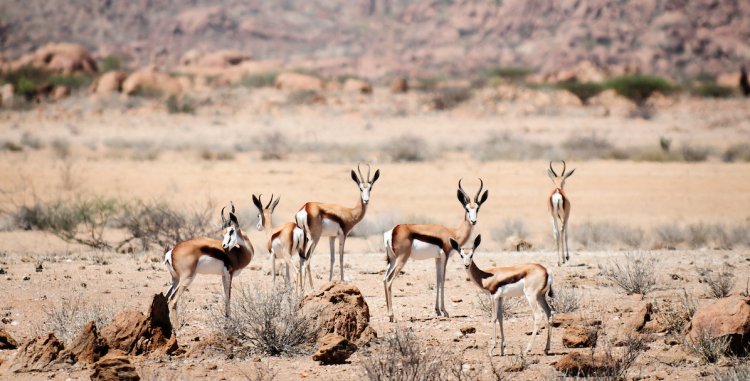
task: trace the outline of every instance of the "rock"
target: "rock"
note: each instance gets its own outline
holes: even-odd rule
[[[122,87],[124,82],[128,77],[127,73],[120,71],[109,71],[100,77],[92,84],[91,89],[92,92],[97,95],[107,95],[122,91]]]
[[[342,364],[357,350],[357,346],[345,338],[335,333],[329,333],[320,339],[320,346],[316,353],[313,356],[313,360],[320,361],[323,365]]]
[[[595,319],[582,319],[578,316],[570,313],[560,313],[553,315],[552,324],[551,322],[552,327],[561,327],[565,328],[574,325],[581,325],[590,327],[595,326],[601,326],[601,320]]]
[[[52,332],[45,336],[39,336],[23,344],[17,351],[16,355],[9,368],[12,373],[50,370],[57,363],[64,346],[55,336]]]
[[[555,369],[561,372],[567,376],[580,377],[586,377],[598,374],[604,374],[607,369],[612,367],[607,366],[607,362],[600,358],[596,358],[589,353],[572,352],[562,356],[554,365]]]
[[[565,328],[562,338],[563,346],[567,348],[583,348],[595,346],[598,336],[598,330],[576,325]]]
[[[13,103],[14,97],[14,89],[13,85],[8,83],[0,86],[0,106],[10,107]]]
[[[625,328],[626,332],[633,333],[633,332],[637,333],[642,331],[647,322],[651,321],[652,307],[652,303],[646,303],[641,309],[641,310],[631,317],[625,324]]]
[[[696,340],[702,335],[708,335],[713,338],[725,338],[729,339],[730,346],[729,350],[735,354],[743,354],[750,343],[750,297],[737,295],[733,295],[702,306],[697,311],[687,327],[687,340]]]
[[[364,94],[371,94],[373,90],[371,84],[363,80],[352,78],[348,78],[343,85],[343,90],[349,92],[356,92]]]
[[[26,55],[10,64],[10,70],[16,70],[24,66],[30,66],[48,70],[56,73],[69,74],[77,73],[96,74],[98,69],[96,62],[90,54],[87,49],[80,45],[69,43],[50,43],[38,49],[34,52]]]
[[[53,90],[51,95],[53,99],[58,100],[62,99],[69,96],[71,93],[71,89],[65,86],[55,86]]]
[[[503,245],[503,249],[509,251],[527,251],[532,249],[533,245],[524,239],[516,235],[512,235],[507,237]]]
[[[94,365],[94,369],[90,377],[92,381],[137,381],[141,379],[127,356],[107,356]]]
[[[129,75],[122,84],[122,92],[127,95],[136,95],[140,94],[157,95],[178,95],[184,90],[182,84],[179,79],[170,76],[152,69],[147,68],[139,70]]]
[[[278,75],[275,81],[276,88],[284,90],[323,90],[324,86],[323,81],[318,78],[309,75],[287,72]]]
[[[321,335],[327,333],[336,333],[355,343],[359,340],[363,333],[369,326],[369,308],[358,288],[352,284],[341,281],[333,281],[324,285],[316,292],[305,297],[302,302],[303,310],[312,316],[316,316],[321,330]]]
[[[83,327],[82,331],[61,354],[61,357],[72,363],[79,362],[84,362],[90,364],[96,363],[100,358],[106,354],[109,348],[104,340],[100,337],[94,322],[90,321]]]
[[[408,92],[409,88],[408,82],[407,79],[403,78],[399,78],[392,81],[390,87],[390,91],[395,94]]]
[[[464,335],[472,334],[476,332],[476,328],[471,326],[463,326],[465,327],[461,327],[460,330],[461,334]]]
[[[0,329],[0,350],[8,350],[15,349],[19,346],[18,345],[17,341],[10,336],[10,334],[3,329]]]
[[[111,348],[120,350],[131,355],[138,355],[151,353],[155,351],[163,351],[168,354],[177,349],[176,341],[171,340],[173,334],[172,327],[169,317],[169,311],[166,299],[160,292],[154,296],[148,317],[139,311],[129,310],[124,310],[117,314],[111,323],[102,329],[101,335]]]
[[[197,60],[196,64],[205,67],[216,67],[223,68],[238,65],[245,61],[251,60],[251,54],[237,50],[220,50],[215,52],[209,53]]]

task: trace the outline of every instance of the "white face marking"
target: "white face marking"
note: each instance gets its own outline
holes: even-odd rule
[[[370,194],[370,188],[371,190],[370,184],[364,183],[360,183],[359,185],[361,196],[361,198],[364,204],[366,204],[369,202]]]
[[[459,252],[459,254],[465,267],[468,269],[471,264],[474,252],[472,249],[468,249],[462,248]]]
[[[237,236],[236,231],[234,227],[228,227],[225,234],[224,238],[222,242],[222,245],[225,250],[227,250],[236,246],[237,244]]]
[[[478,205],[475,204],[472,208],[471,204],[467,204],[466,203],[465,208],[467,212],[467,218],[472,225],[476,224],[477,220]]]

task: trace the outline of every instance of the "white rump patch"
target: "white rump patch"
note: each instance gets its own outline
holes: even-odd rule
[[[211,274],[222,275],[225,269],[223,261],[207,255],[202,255],[199,259],[198,263],[196,267],[196,272],[200,274]]]
[[[420,260],[432,259],[439,258],[443,250],[437,246],[433,244],[418,240],[419,239],[414,239],[412,243],[411,255],[410,256],[411,259]]]
[[[562,195],[558,192],[556,192],[551,196],[551,200],[552,204],[556,211],[562,209],[563,207],[563,199]]]
[[[525,279],[522,279],[514,283],[511,283],[501,287],[496,291],[495,296],[500,297],[521,297],[525,295],[524,293]]]

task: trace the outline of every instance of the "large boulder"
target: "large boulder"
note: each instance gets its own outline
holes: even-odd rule
[[[72,363],[81,362],[92,364],[96,362],[108,352],[108,347],[105,341],[101,338],[93,321],[91,321],[85,324],[82,331],[68,346],[61,354],[61,358]]]
[[[92,92],[97,95],[107,95],[121,91],[124,82],[128,77],[127,73],[120,71],[109,71],[95,80],[91,87]]]
[[[64,74],[81,73],[90,74],[95,74],[98,70],[96,62],[87,49],[80,45],[69,43],[50,43],[40,48],[36,51],[22,57],[10,65],[10,69],[18,69],[24,66],[31,66],[48,70]]]
[[[321,338],[319,342],[320,345],[318,350],[313,356],[313,360],[321,362],[322,365],[342,364],[357,350],[357,346],[342,336],[334,333],[329,333]]]
[[[687,327],[687,340],[697,340],[703,335],[707,335],[713,338],[725,338],[729,340],[731,352],[737,354],[745,353],[750,343],[750,297],[737,295],[733,295],[702,306],[697,311]]]
[[[327,333],[337,333],[355,344],[359,339],[368,340],[376,335],[369,325],[369,308],[359,289],[352,284],[341,281],[333,281],[324,285],[316,292],[305,297],[302,302],[303,309],[306,313],[316,316],[321,330],[321,336]]]
[[[129,95],[145,94],[162,95],[178,95],[184,90],[183,85],[179,79],[149,68],[136,71],[129,75],[122,84],[122,90],[124,94]]]
[[[127,354],[136,355],[148,354],[156,351],[170,353],[178,348],[173,335],[173,331],[169,316],[167,301],[163,294],[159,293],[154,296],[148,317],[139,311],[129,310],[124,310],[117,314],[111,323],[102,329],[101,335],[110,348],[120,350]]]
[[[107,356],[95,364],[93,371],[89,378],[93,381],[138,381],[141,379],[127,356]]]
[[[3,329],[0,329],[0,350],[8,350],[15,349],[19,346],[18,345],[17,341],[7,332]]]
[[[598,336],[598,330],[578,325],[573,325],[565,328],[562,338],[563,346],[567,348],[579,348],[594,347],[596,344]]]
[[[58,340],[52,332],[47,335],[34,338],[25,343],[17,350],[16,355],[10,364],[9,371],[18,373],[22,372],[43,371],[53,369],[54,365],[58,363],[61,357],[60,355],[64,348],[63,343]]]
[[[642,332],[647,322],[651,321],[652,311],[653,307],[652,303],[646,303],[639,311],[628,319],[625,324],[625,328],[626,332],[631,333],[638,333]]]
[[[275,81],[275,85],[278,89],[294,91],[303,90],[323,90],[324,84],[321,79],[308,75],[290,72],[286,72],[278,75]]]

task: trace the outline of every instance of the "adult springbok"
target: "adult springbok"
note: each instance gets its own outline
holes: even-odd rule
[[[477,221],[477,217],[480,207],[488,199],[488,190],[481,194],[483,189],[483,182],[480,178],[480,187],[473,200],[464,192],[459,179],[457,194],[458,199],[465,212],[462,220],[458,227],[453,229],[437,224],[400,224],[384,233],[384,243],[387,255],[387,266],[384,278],[384,284],[388,315],[391,322],[395,321],[392,309],[392,284],[406,263],[410,258],[421,260],[434,259],[436,268],[436,290],[435,311],[438,316],[449,316],[445,309],[444,302],[444,288],[447,259],[452,251],[449,240],[453,236],[461,243],[465,243],[469,238]]]
[[[493,341],[489,350],[490,357],[497,343],[497,326],[495,322],[499,323],[501,339],[501,357],[506,347],[503,325],[503,309],[502,305],[504,297],[521,297],[525,296],[532,310],[533,320],[533,330],[531,338],[526,348],[527,353],[531,351],[539,327],[538,318],[541,312],[546,318],[547,338],[544,353],[549,354],[551,335],[551,309],[546,299],[548,293],[552,298],[552,277],[544,266],[534,263],[522,264],[504,267],[496,267],[483,270],[476,265],[473,259],[475,252],[481,241],[481,235],[477,235],[472,248],[461,248],[460,244],[451,237],[450,242],[451,248],[459,253],[465,268],[472,282],[491,297],[493,308]]]
[[[569,253],[567,236],[568,230],[568,221],[571,208],[571,204],[563,189],[566,179],[574,173],[575,168],[566,174],[566,163],[562,160],[563,168],[559,177],[552,167],[552,161],[550,161],[549,168],[547,172],[555,187],[548,198],[548,204],[551,215],[553,227],[553,234],[557,244],[558,266],[569,260]]]
[[[225,298],[225,316],[229,317],[230,309],[231,287],[232,281],[252,260],[254,253],[253,247],[251,243],[241,230],[232,204],[228,220],[224,216],[225,206],[221,211],[222,226],[225,230],[223,241],[202,237],[192,239],[178,243],[173,249],[165,253],[165,264],[172,277],[172,284],[166,295],[167,299],[173,303],[171,308],[174,312],[180,297],[193,281],[197,274],[211,274],[222,275]]]
[[[281,198],[274,200],[273,195],[264,207],[261,199],[262,195],[257,196],[253,195],[252,198],[253,203],[259,211],[257,229],[260,231],[266,231],[268,235],[268,240],[267,247],[272,263],[273,284],[275,285],[276,273],[276,260],[279,259],[285,264],[285,277],[286,285],[290,286],[290,266],[294,274],[297,283],[301,288],[301,279],[298,278],[300,274],[297,263],[294,261],[295,257],[299,260],[303,254],[305,239],[303,231],[293,221],[274,228],[272,220],[273,213]]]
[[[370,194],[374,184],[380,177],[379,168],[370,180],[370,167],[368,163],[367,177],[363,177],[359,164],[357,168],[358,175],[351,169],[351,178],[357,185],[359,189],[359,199],[357,205],[351,208],[333,204],[327,204],[316,202],[306,202],[295,216],[297,225],[305,231],[306,241],[304,255],[301,259],[302,278],[304,278],[304,272],[307,270],[311,285],[313,288],[309,265],[310,259],[321,237],[329,237],[330,253],[330,262],[329,281],[332,280],[335,257],[335,241],[338,237],[339,244],[340,278],[344,281],[344,270],[343,257],[346,238],[355,225],[364,218],[370,198]]]

